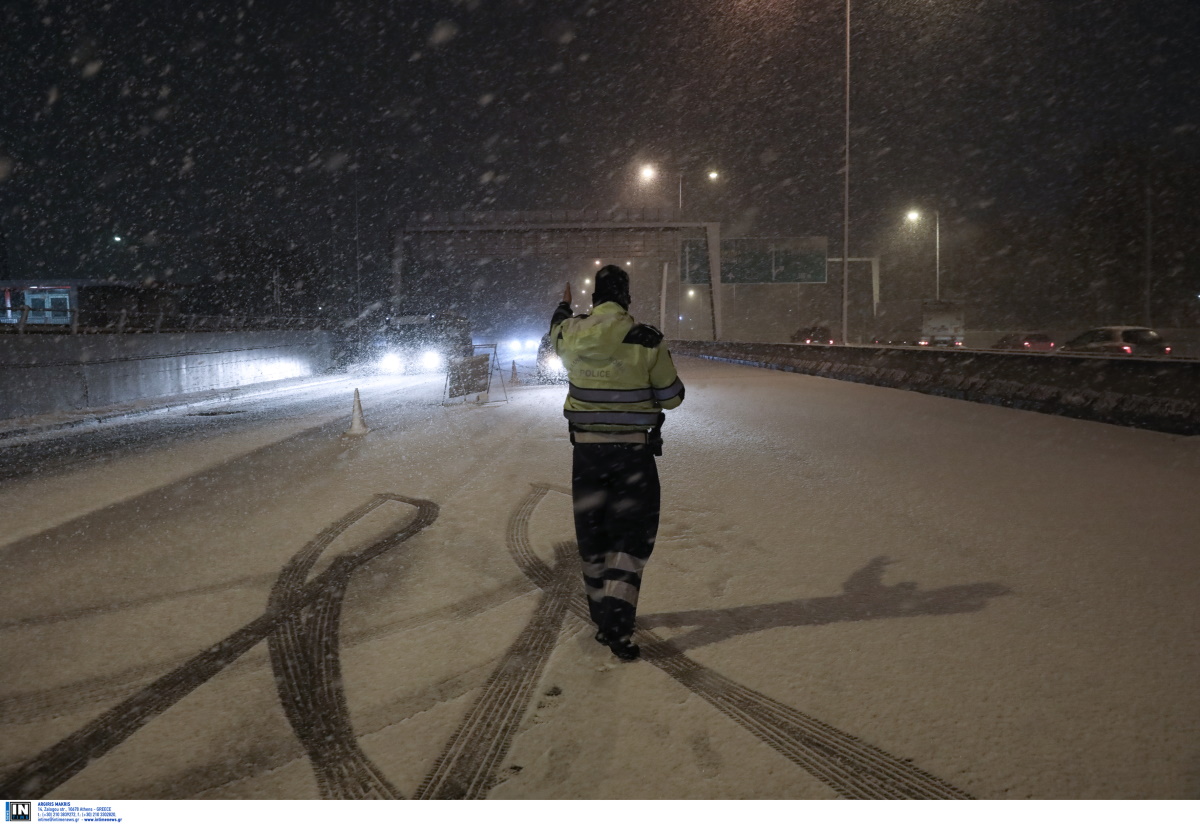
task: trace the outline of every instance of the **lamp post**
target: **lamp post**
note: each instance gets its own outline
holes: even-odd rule
[[[679,182],[679,210],[682,215],[683,203],[683,191],[682,184],[684,176],[682,172],[678,172]],[[707,179],[714,182],[719,179],[720,176],[718,171],[710,169],[706,174]]]
[[[849,302],[848,287],[849,239],[850,205],[851,133],[850,127],[851,119],[851,0],[845,0],[845,59],[844,82],[844,150],[843,189],[843,239],[842,262],[842,335],[843,345],[849,345],[848,327],[848,308]]]
[[[649,186],[657,177],[657,171],[656,167],[650,164],[644,164],[639,171],[639,175],[644,194],[643,199],[643,208],[650,203]]]
[[[935,208],[935,300],[940,301],[940,211]],[[911,210],[906,214],[907,221],[915,223],[921,219],[921,214],[916,210]]]
[[[639,176],[643,184],[648,184],[656,178],[658,173],[657,168],[651,164],[644,164],[639,171]],[[684,171],[678,169],[675,173],[677,180],[677,197],[678,209],[682,214],[683,204],[683,182],[685,175]],[[705,175],[711,181],[715,181],[719,179],[720,175],[718,171],[710,169]]]

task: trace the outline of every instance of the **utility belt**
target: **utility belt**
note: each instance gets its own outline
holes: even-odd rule
[[[665,421],[665,413],[659,412],[657,416],[657,422],[650,431],[601,432],[578,429],[574,423],[569,424],[570,439],[572,444],[607,443],[618,443],[643,444],[651,447],[653,456],[661,456],[663,443],[661,432],[662,425]]]

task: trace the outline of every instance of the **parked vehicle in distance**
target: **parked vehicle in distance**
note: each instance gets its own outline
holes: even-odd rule
[[[469,323],[465,318],[440,314],[390,317],[375,334],[371,344],[371,355],[378,371],[394,374],[408,374],[443,371],[449,360],[470,356],[473,352]]]
[[[1059,351],[1066,353],[1075,353],[1113,355],[1168,356],[1172,349],[1157,332],[1147,327],[1139,326],[1105,326],[1091,329],[1063,344]]]
[[[1013,333],[1002,337],[990,348],[1000,350],[1007,350],[1045,352],[1055,351],[1055,344],[1048,335],[1039,333],[1024,334],[1020,333]]]
[[[961,305],[946,301],[925,301],[922,305],[922,326],[918,346],[947,346],[960,347],[964,345],[964,314]]]
[[[561,383],[567,380],[568,374],[561,360],[554,350],[551,338],[548,333],[542,337],[538,347],[535,366],[535,379],[541,383]]]
[[[829,328],[821,326],[814,326],[798,329],[791,337],[791,342],[795,343],[829,345],[834,345],[835,341]]]

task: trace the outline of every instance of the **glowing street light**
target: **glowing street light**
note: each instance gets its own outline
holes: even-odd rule
[[[677,172],[678,182],[678,206],[681,213],[683,206],[683,190],[682,185],[684,178],[684,172]],[[720,176],[719,171],[710,169],[706,174],[707,179],[714,182],[718,180]]]
[[[935,300],[940,301],[940,211],[935,209]],[[910,222],[915,223],[920,221],[922,215],[916,210],[911,210],[906,214],[906,219]]]
[[[645,164],[640,168],[639,175],[642,183],[647,184],[656,179],[658,175],[658,170],[653,164]],[[678,206],[681,213],[683,205],[683,184],[685,172],[680,169],[674,172],[677,179],[678,199]],[[716,170],[710,169],[705,173],[708,181],[717,181],[720,177],[720,173]]]

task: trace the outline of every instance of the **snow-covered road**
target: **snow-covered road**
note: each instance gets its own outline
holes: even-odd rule
[[[831,798],[835,797],[1194,798],[1200,795],[1200,621],[1199,440],[990,407],[896,390],[680,358],[688,398],[665,428],[663,523],[640,603],[644,660],[620,665],[583,625],[567,488],[570,458],[559,385],[509,388],[509,403],[442,405],[440,377],[344,379],[303,392],[170,415],[0,449],[5,456],[0,547],[0,774],[6,797],[144,798],[469,797],[512,798]],[[352,388],[360,388],[370,434],[346,439]]]

